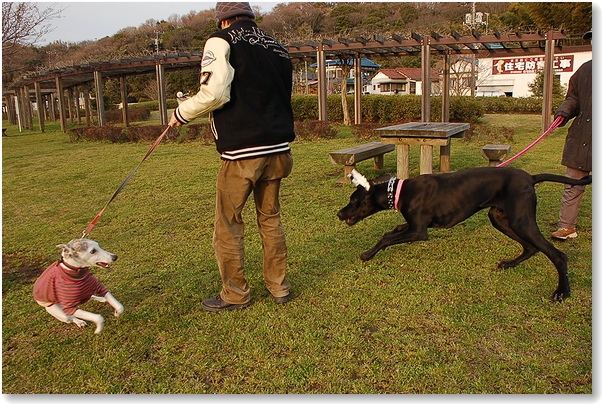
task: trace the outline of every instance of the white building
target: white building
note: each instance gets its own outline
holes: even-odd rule
[[[537,73],[544,68],[545,58],[543,54],[535,56],[478,58],[476,62],[476,73],[474,79],[476,83],[476,96],[495,96],[528,97],[533,95],[528,86],[536,79]],[[369,84],[365,85],[363,91],[372,94],[402,95],[409,94],[422,95],[422,77],[421,68],[382,68],[376,73]],[[571,53],[558,53],[554,55],[554,74],[560,78],[560,84],[568,89],[569,80],[582,64],[592,59],[592,51]],[[452,95],[470,95],[470,88],[473,81],[472,68],[472,58],[459,57],[450,70],[450,79],[452,91]],[[431,95],[441,95],[441,78],[435,69],[431,69]]]
[[[422,73],[421,68],[387,68],[379,70],[372,79],[370,84],[364,86],[364,92],[372,94],[384,94],[391,95],[395,94],[404,95],[409,94],[422,95]],[[431,94],[435,95],[439,93],[439,85],[440,79],[438,74],[435,69],[431,69]]]
[[[544,55],[539,56],[503,57],[482,58],[478,59],[477,82],[477,95],[503,95],[515,97],[528,97],[533,95],[528,86],[534,81],[539,70],[544,68]],[[587,52],[571,53],[564,54],[560,53],[554,55],[554,74],[560,77],[561,85],[567,88],[571,77],[581,65],[592,59],[592,51]]]

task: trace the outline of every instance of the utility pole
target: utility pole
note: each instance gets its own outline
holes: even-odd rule
[[[154,32],[156,36],[155,37],[154,42],[156,54],[160,53],[159,52],[159,46],[160,42],[161,42],[159,37],[164,33],[163,31],[159,31],[155,30]]]
[[[476,2],[472,2],[471,9],[471,13],[467,13],[465,16],[465,20],[464,25],[469,26],[473,34],[477,27],[481,25],[485,25],[485,32],[487,33],[488,24],[488,20],[489,14],[481,12],[476,12]],[[471,96],[475,97],[476,85],[477,59],[476,54],[473,54],[472,58],[471,75],[470,92]]]
[[[471,75],[471,84],[470,93],[471,97],[475,97],[476,77],[476,54],[473,54],[472,62]],[[473,32],[476,28],[476,2],[472,2],[472,9],[471,28]]]

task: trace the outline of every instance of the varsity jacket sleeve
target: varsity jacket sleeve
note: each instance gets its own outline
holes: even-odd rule
[[[231,85],[234,75],[234,68],[229,64],[230,48],[229,43],[220,38],[213,37],[208,39],[204,48],[201,65],[200,84],[200,89],[197,94],[179,105],[174,112],[174,115],[180,123],[186,124],[195,119],[222,107],[225,104],[230,101],[230,91]]]

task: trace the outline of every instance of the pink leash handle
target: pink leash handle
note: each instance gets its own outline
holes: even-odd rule
[[[526,148],[511,158],[497,165],[496,167],[502,167],[508,164],[524,154],[528,151],[544,138],[548,135],[560,125],[564,120],[564,116],[558,116],[555,120],[550,126],[542,135]]]
[[[133,176],[140,166],[146,159],[154,150],[161,141],[168,131],[170,127],[168,126],[163,132],[156,140],[150,148],[143,158],[117,189],[109,200],[84,231],[83,232],[81,238],[85,238],[92,230],[108,206],[116,197],[123,189],[129,181]]]

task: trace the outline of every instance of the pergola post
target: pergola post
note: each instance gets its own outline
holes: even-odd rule
[[[167,125],[168,121],[167,116],[166,93],[166,87],[164,73],[164,66],[157,62],[156,68],[156,72],[158,92],[158,99],[161,125]]]
[[[450,93],[449,95],[450,87],[450,61],[449,52],[444,53],[444,62],[442,90],[442,122],[449,122],[450,104]]]
[[[86,123],[87,127],[92,125],[91,114],[91,110],[90,99],[89,90],[86,84],[83,87],[84,104]]]
[[[75,123],[75,112],[73,108],[74,102],[74,92],[72,87],[67,88],[67,101],[69,116],[69,120],[71,123]]]
[[[549,127],[552,122],[552,115],[551,115],[553,91],[553,82],[554,72],[553,65],[555,41],[553,38],[553,32],[551,29],[546,35],[545,51],[544,74],[543,100],[542,113],[542,130],[544,131]]]
[[[430,94],[431,90],[430,75],[430,52],[429,37],[425,36],[422,40],[422,53],[421,57],[422,75],[422,122],[430,122]]]
[[[49,114],[50,118],[54,123],[57,119],[56,108],[56,97],[55,93],[51,93],[50,95],[49,93]]]
[[[361,63],[361,56],[358,52],[354,58],[354,98],[355,124],[358,125],[362,123],[362,107],[361,102],[362,86]]]
[[[29,88],[26,84],[22,89],[23,99],[23,117],[24,127],[30,130],[33,130],[32,109],[31,99],[30,98]]]
[[[8,120],[10,124],[17,124],[16,114],[15,107],[15,103],[14,96],[10,95],[4,97],[6,103],[7,109]]]
[[[328,121],[327,112],[327,91],[326,66],[324,50],[322,42],[318,46],[317,56],[318,78],[318,98],[319,120],[322,121]]]
[[[58,105],[59,111],[60,123],[60,127],[62,132],[66,132],[67,128],[66,117],[64,97],[64,92],[63,85],[61,80],[58,76],[55,80],[57,92]]]
[[[120,87],[122,107],[122,113],[123,123],[125,127],[128,127],[129,125],[128,102],[127,99],[127,89],[126,76],[121,74],[120,79]]]
[[[38,111],[39,127],[41,132],[45,132],[45,103],[43,98],[41,94],[41,89],[40,84],[37,80],[34,84],[36,98],[36,102]]]
[[[72,99],[72,101],[74,105],[75,111],[75,115],[77,119],[78,124],[81,125],[82,121],[81,122],[81,117],[79,105],[79,101],[81,93],[79,87],[75,87],[73,92],[74,96]]]
[[[104,106],[104,101],[103,82],[102,75],[100,71],[96,70],[94,73],[94,78],[96,94],[97,108],[98,122],[98,126],[105,126],[106,122]]]

